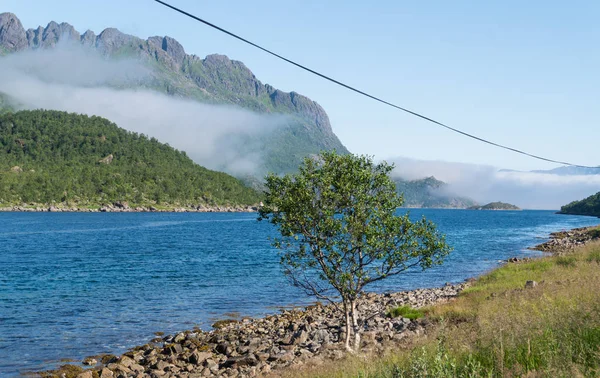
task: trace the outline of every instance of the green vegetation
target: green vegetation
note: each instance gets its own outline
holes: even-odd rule
[[[13,111],[13,106],[8,96],[0,92],[0,115],[3,114]]]
[[[328,366],[293,374],[297,377],[411,377],[599,377],[600,370],[600,277],[598,273],[600,244],[596,243],[581,247],[568,255],[543,258],[527,262],[508,264],[480,278],[454,301],[425,309],[428,318],[435,324],[428,337],[418,341],[404,350],[396,350],[387,356],[368,359],[351,358],[336,367]],[[527,280],[538,281],[538,286],[525,288]]]
[[[10,113],[0,116],[0,204],[5,205],[28,203],[43,204],[63,203],[67,205],[92,206],[126,201],[131,206],[141,206],[253,204],[260,200],[257,192],[245,186],[238,180],[226,174],[209,170],[194,163],[184,153],[147,136],[125,131],[106,119],[55,111],[38,110]]]
[[[600,192],[597,193],[580,201],[575,201],[568,204],[562,207],[560,211],[561,214],[583,215],[596,216],[600,217]]]
[[[383,163],[375,165],[370,157],[350,155],[339,155],[334,152],[324,152],[313,158],[306,158],[297,173],[283,176],[267,175],[264,206],[259,209],[260,219],[266,219],[278,227],[281,237],[275,239],[274,246],[282,250],[281,262],[285,272],[295,284],[318,298],[333,301],[340,298],[344,309],[345,349],[357,351],[360,347],[360,340],[359,311],[356,306],[356,300],[366,286],[414,267],[425,269],[441,263],[450,250],[432,223],[425,219],[412,223],[407,214],[398,217],[395,210],[402,205],[402,198],[396,191],[396,186],[389,176],[393,166]],[[350,346],[350,335],[354,334],[354,344]]]
[[[438,208],[465,208],[476,205],[476,202],[468,198],[458,197],[443,193],[443,189],[448,185],[442,181],[438,180],[434,177],[428,177],[423,179],[413,180],[405,180],[398,178],[393,179],[396,184],[398,193],[402,194],[404,199],[404,206],[409,207]]]
[[[407,305],[402,306],[390,309],[387,313],[387,316],[394,318],[401,317],[409,319],[418,319],[424,317],[424,311],[419,309],[415,309]]]
[[[502,202],[492,202],[482,206],[474,206],[467,208],[470,210],[521,210],[520,208],[514,205]]]

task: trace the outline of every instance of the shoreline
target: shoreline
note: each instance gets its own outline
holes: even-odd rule
[[[239,213],[250,212],[258,212],[258,205],[215,205],[173,206],[169,205],[156,207],[157,206],[135,206],[131,207],[126,203],[116,203],[109,205],[91,205],[86,207],[39,204],[23,206],[16,205],[0,207],[0,212],[40,212],[101,213],[111,212],[118,213],[132,213],[159,212],[182,213],[186,212],[193,213],[226,212],[235,212]]]
[[[88,366],[88,371],[76,365],[66,365],[76,378],[117,378],[121,376],[146,377],[186,377],[191,378],[225,376],[232,377],[254,376],[306,365],[311,366],[329,363],[345,358],[346,353],[343,347],[343,325],[340,321],[343,317],[333,305],[317,304],[300,309],[284,310],[279,313],[258,318],[224,319],[216,322],[210,331],[195,329],[153,339],[147,344],[134,347],[120,356],[104,355],[84,358],[83,364]],[[390,318],[385,315],[390,308],[405,305],[417,308],[444,303],[452,300],[476,279],[471,278],[462,283],[435,288],[380,294],[366,293],[360,298],[359,307],[362,313],[374,314],[365,324],[361,353],[370,354],[381,354],[427,334],[430,324],[427,318],[419,319]],[[600,238],[600,232],[596,226],[551,233],[548,241],[529,248],[555,254]],[[64,370],[47,371],[49,377],[60,377]],[[517,263],[531,259],[510,258],[502,263]],[[591,237],[581,237],[596,229]]]

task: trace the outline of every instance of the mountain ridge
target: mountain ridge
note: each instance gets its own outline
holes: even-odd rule
[[[446,183],[431,176],[413,180],[407,180],[397,177],[394,178],[398,192],[404,195],[404,207],[423,208],[466,208],[477,205],[476,201],[469,198],[451,195],[444,192],[444,188],[448,185]]]
[[[561,210],[557,213],[561,214],[576,215],[580,215],[593,216],[600,217],[600,192],[592,195],[581,200],[575,201],[561,207]]]
[[[224,55],[214,54],[201,58],[193,54],[187,54],[183,46],[174,38],[167,36],[155,36],[144,39],[123,33],[115,28],[107,28],[97,35],[91,29],[81,34],[71,25],[65,22],[59,23],[52,21],[45,27],[25,29],[17,16],[11,13],[1,13],[0,18],[0,55],[6,55],[27,50],[52,49],[63,43],[73,43],[96,51],[104,57],[114,59],[135,58],[151,68],[151,77],[146,81],[128,84],[129,86],[146,88],[177,97],[187,98],[205,103],[233,105],[263,114],[283,114],[291,118],[272,137],[263,141],[262,149],[270,154],[266,161],[264,171],[274,171],[280,174],[295,169],[303,157],[325,150],[337,150],[340,154],[349,152],[333,132],[328,115],[318,103],[296,92],[285,92],[270,85],[262,83],[243,62],[230,59]]]

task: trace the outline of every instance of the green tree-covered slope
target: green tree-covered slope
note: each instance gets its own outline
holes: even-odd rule
[[[74,42],[109,59],[135,58],[149,69],[150,74],[142,79],[108,83],[115,88],[146,88],[177,97],[191,99],[206,103],[234,105],[260,113],[284,114],[287,121],[275,130],[271,137],[244,144],[254,146],[256,151],[264,154],[264,164],[259,175],[268,171],[279,173],[294,171],[305,156],[318,153],[323,150],[337,150],[338,154],[348,152],[333,132],[326,111],[314,101],[295,92],[284,92],[261,82],[242,62],[231,60],[225,55],[210,55],[205,58],[187,54],[179,42],[169,37],[152,37],[144,39],[125,34],[113,28],[106,29],[96,36],[91,30],[81,34],[67,23],[50,22],[46,27],[25,30],[16,15],[9,13],[0,13],[0,52],[8,54],[26,50],[53,49],[65,41]]]
[[[561,207],[560,213],[563,214],[596,216],[600,217],[600,192],[597,193],[580,201],[575,201]]]
[[[413,180],[405,180],[398,178],[394,179],[398,192],[404,194],[404,207],[433,208],[465,208],[477,205],[474,200],[464,197],[460,197],[444,194],[442,190],[447,184],[442,181],[438,180],[434,177],[428,177],[423,179]]]
[[[183,153],[152,138],[123,130],[104,118],[54,111],[35,110],[0,115],[0,204],[38,203],[42,204],[59,203],[86,205],[112,204],[118,201],[126,201],[131,205],[147,206],[153,204],[187,205],[254,204],[260,200],[257,192],[245,186],[237,179],[224,173],[209,170],[196,164]]]

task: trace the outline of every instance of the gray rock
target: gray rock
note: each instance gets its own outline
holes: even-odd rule
[[[525,283],[525,288],[533,288],[537,286],[539,284],[535,281],[530,280]]]
[[[82,364],[90,366],[93,366],[97,364],[99,362],[94,358],[90,357],[86,357],[82,362]]]
[[[7,51],[12,52],[23,50],[28,46],[26,33],[19,19],[13,13],[0,13],[0,46],[4,47]]]
[[[81,44],[86,47],[92,47],[95,45],[96,41],[96,36],[94,32],[90,30],[87,30],[82,36],[81,34],[80,40]]]
[[[188,360],[190,363],[198,365],[202,364],[206,361],[212,357],[212,353],[195,351],[189,356]]]

